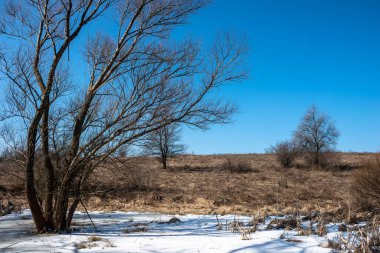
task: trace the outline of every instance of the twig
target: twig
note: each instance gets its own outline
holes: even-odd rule
[[[0,247],[0,252],[2,252],[2,251],[15,245],[21,241],[17,241],[13,243],[12,243],[9,245],[5,247],[1,248]]]
[[[89,218],[94,228],[95,232],[97,231],[96,227],[94,223],[87,210],[87,209],[84,204],[82,200],[80,200],[80,202],[84,208],[87,214],[87,215]]]

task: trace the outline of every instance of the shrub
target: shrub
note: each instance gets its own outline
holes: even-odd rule
[[[315,156],[313,153],[307,152],[302,152],[302,159],[304,162],[307,168],[312,168],[328,170],[333,171],[343,170],[344,166],[341,162],[340,158],[339,153],[331,151],[319,153],[319,157],[318,159],[319,163],[317,165],[315,162]]]
[[[352,177],[351,185],[350,189],[352,194],[354,207],[355,207],[359,210],[367,210],[371,211],[380,212],[380,155],[375,160],[368,162],[364,167],[353,172]]]
[[[128,169],[129,174],[127,174],[125,179],[127,188],[133,191],[144,191],[153,189],[155,187],[154,183],[157,176],[157,174],[156,170],[144,167],[138,167],[134,168],[134,167]]]
[[[268,152],[273,154],[275,155],[277,160],[283,167],[288,168],[292,167],[294,165],[294,161],[297,157],[299,153],[294,143],[290,141],[284,141],[276,144],[276,145],[269,148]]]
[[[142,165],[137,165],[133,163],[125,163],[123,164],[112,164],[112,168],[101,167],[96,170],[89,180],[88,184],[84,185],[83,191],[86,193],[96,192],[97,196],[106,197],[109,193],[113,196],[123,196],[127,192],[134,192],[149,191],[156,189],[156,185],[158,173],[156,169],[147,167]]]
[[[226,160],[222,165],[222,169],[228,171],[232,173],[245,173],[252,172],[253,170],[250,164],[246,161],[241,161],[237,159],[226,159]]]

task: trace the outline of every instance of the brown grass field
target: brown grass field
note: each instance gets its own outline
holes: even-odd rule
[[[278,165],[273,155],[265,154],[225,155],[187,155],[175,157],[169,161],[169,169],[165,170],[161,169],[156,159],[143,157],[125,158],[121,160],[116,164],[106,165],[96,171],[90,180],[90,184],[86,191],[91,194],[86,199],[87,208],[92,210],[117,211],[156,211],[166,213],[213,213],[248,214],[263,212],[274,214],[279,213],[306,213],[312,210],[331,212],[346,210],[350,197],[349,188],[351,171],[355,171],[376,155],[371,153],[339,153],[335,168],[326,170],[308,168],[300,163],[296,168],[284,169]],[[12,167],[4,161],[1,165],[2,171],[0,175],[0,198],[7,198],[27,208],[22,187],[22,181],[3,172]],[[243,172],[230,172],[229,167],[239,165],[249,171]]]

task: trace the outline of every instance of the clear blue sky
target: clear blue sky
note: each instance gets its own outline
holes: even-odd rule
[[[240,84],[230,85],[221,91],[222,95],[233,100],[238,104],[240,112],[234,116],[234,121],[231,125],[215,126],[206,132],[184,129],[184,141],[189,147],[189,151],[198,154],[221,153],[249,153],[264,152],[267,147],[281,140],[290,138],[306,110],[313,104],[332,118],[341,133],[337,148],[343,151],[380,151],[380,1],[376,0],[333,0],[306,1],[302,0],[270,0],[266,1],[256,0],[218,0],[189,20],[189,24],[179,30],[176,35],[199,37],[206,44],[212,39],[212,35],[219,31],[232,31],[236,33],[245,33],[249,39],[250,51],[247,60],[250,71],[250,79]]]
[[[372,0],[214,0],[214,2],[191,18],[188,24],[177,29],[173,35],[176,39],[192,37],[209,46],[218,32],[229,31],[238,34],[245,34],[249,40],[250,52],[247,58],[247,64],[250,70],[250,78],[242,83],[229,85],[220,90],[220,95],[236,102],[240,112],[234,115],[232,124],[220,126],[213,126],[207,131],[184,129],[183,141],[189,146],[188,151],[198,154],[229,153],[256,153],[261,152],[278,141],[290,138],[306,110],[313,104],[332,118],[341,133],[337,149],[344,151],[380,151],[380,0]],[[83,36],[72,46],[80,49],[77,54],[73,53],[71,60],[74,72],[73,79],[82,80],[85,75],[86,67],[81,60],[81,45],[87,38]],[[94,32],[98,29],[110,29],[106,22],[90,28]]]

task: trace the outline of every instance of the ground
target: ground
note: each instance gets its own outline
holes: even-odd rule
[[[258,231],[249,235],[243,240],[241,231],[233,233],[226,225],[236,220],[244,226],[253,218],[244,216],[228,215],[218,217],[220,228],[215,215],[176,215],[177,220],[169,222],[174,216],[155,213],[121,212],[90,212],[91,216],[97,229],[96,233],[86,213],[77,212],[72,233],[55,235],[48,234],[40,235],[32,235],[33,226],[30,213],[26,210],[19,214],[13,214],[0,217],[0,252],[129,252],[263,252],[328,252],[332,250],[326,247],[327,238],[335,233],[336,224],[327,225],[332,232],[323,238],[316,235],[307,236],[299,236],[295,230],[286,231],[282,229],[266,230],[267,224],[276,217],[267,217],[265,224],[258,224]]]

